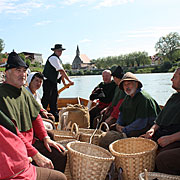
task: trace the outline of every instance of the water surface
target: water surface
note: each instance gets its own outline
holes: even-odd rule
[[[173,75],[173,73],[154,73],[152,74],[136,74],[136,77],[141,81],[143,85],[143,89],[151,95],[159,104],[164,105],[167,100],[171,95],[171,94],[175,92],[172,88],[171,86],[172,84],[171,79]],[[96,85],[97,86],[102,80],[102,76],[100,75],[92,75],[88,76],[79,76],[71,77],[72,81],[74,81],[74,85],[60,93],[60,97],[79,97],[77,96],[84,98],[89,99],[89,96]],[[58,88],[59,88],[63,87],[60,84]],[[41,89],[41,93],[42,95],[42,91]]]

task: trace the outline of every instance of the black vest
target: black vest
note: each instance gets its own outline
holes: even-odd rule
[[[57,79],[59,72],[60,71],[56,71],[56,70],[51,64],[49,61],[49,58],[53,56],[56,56],[59,60],[60,61],[61,61],[59,57],[54,53],[49,57],[48,58],[44,67],[43,74],[45,78],[46,76],[46,78],[54,83],[57,83]]]

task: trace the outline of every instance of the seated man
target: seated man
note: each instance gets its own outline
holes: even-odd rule
[[[155,121],[155,124],[148,130],[144,136],[144,137],[153,139],[154,140],[159,144],[159,154],[157,157],[156,163],[157,165],[157,169],[161,172],[176,174],[177,174],[177,172],[180,172],[180,168],[179,167],[180,161],[178,161],[176,150],[174,148],[180,148],[180,110],[179,112],[180,106],[180,68],[178,68],[175,72],[173,78],[171,79],[172,83],[172,88],[176,90],[177,92],[172,95],[169,99],[161,112],[158,116]],[[169,164],[173,161],[169,159],[166,163],[167,157],[166,158],[168,152],[171,152],[171,156],[173,156],[172,160],[173,159],[175,160],[173,164]],[[170,151],[168,151],[172,149],[174,149],[174,150]],[[176,166],[178,166],[174,169],[172,169]],[[179,152],[178,149],[177,152]],[[177,170],[178,167],[178,171]]]
[[[153,122],[160,111],[160,108],[155,100],[148,94],[141,90],[142,86],[142,84],[135,76],[135,75],[130,72],[127,72],[123,77],[119,85],[120,89],[124,90],[127,95],[124,99],[124,100],[120,107],[120,113],[118,119],[116,123],[116,129],[119,133],[119,134],[123,133],[124,134],[128,137],[137,137],[144,133],[152,126]],[[108,143],[106,139],[106,134],[102,139],[100,143],[100,146],[107,148],[108,148],[109,144],[114,141],[120,138],[118,137],[120,136],[113,136],[113,138],[108,138]],[[114,132],[109,131],[107,134],[108,137],[111,137],[111,133],[115,134],[114,133]]]
[[[10,180],[14,179],[39,180],[66,180],[66,178],[64,174],[58,171],[53,170],[51,169],[33,166],[31,163],[31,158],[27,157],[29,155],[27,151],[28,146],[28,142],[24,141],[24,140],[21,134],[10,119],[1,111],[0,112],[0,168],[0,179],[6,179]]]
[[[33,96],[39,104],[41,107],[41,109],[40,114],[43,119],[43,123],[44,123],[46,129],[53,129],[54,127],[55,118],[52,114],[47,112],[48,111],[44,109],[41,103],[40,95],[39,94],[37,90],[40,88],[43,82],[43,74],[39,72],[33,72],[29,74],[27,78],[27,82],[28,86],[26,88]]]
[[[103,117],[105,122],[110,126],[116,122],[119,114],[119,108],[124,99],[126,95],[123,90],[121,90],[118,86],[121,81],[122,78],[124,74],[123,75],[123,71],[121,67],[119,65],[112,74],[114,81],[115,82],[117,86],[116,87],[112,101],[112,103],[106,108],[102,111],[101,112],[102,115],[104,112],[104,117]]]
[[[63,172],[65,168],[66,162],[66,153],[61,151],[64,151],[64,147],[57,143],[51,140],[46,131],[43,124],[41,116],[39,114],[41,108],[37,102],[30,93],[28,93],[24,86],[27,77],[26,70],[28,66],[24,62],[16,52],[10,53],[8,58],[5,72],[6,74],[6,79],[4,83],[0,87],[0,109],[8,118],[12,120],[15,125],[28,142],[34,146],[30,145],[28,149],[28,153],[32,158],[38,166],[43,167],[55,168],[55,169]]]
[[[90,128],[96,128],[93,125],[94,118],[99,115],[100,111],[106,107],[111,103],[114,93],[116,86],[116,84],[111,79],[111,71],[109,70],[104,70],[102,74],[103,80],[99,85],[95,87],[91,95],[90,96],[90,100],[99,99],[99,103],[89,111],[90,115]]]

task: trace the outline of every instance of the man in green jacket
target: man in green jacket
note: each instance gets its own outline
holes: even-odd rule
[[[156,162],[157,170],[160,172],[169,174],[180,175],[180,68],[178,68],[175,72],[172,79],[171,78],[172,84],[172,88],[176,90],[176,94],[175,92],[169,99],[159,115],[158,116],[155,121],[155,124],[148,130],[144,136],[147,138],[151,138],[157,142],[159,146],[158,155],[156,158]]]
[[[120,90],[121,89],[127,94],[122,103],[120,107],[120,111],[118,119],[116,123],[116,132],[112,131],[109,132],[101,139],[100,146],[104,147],[108,149],[109,144],[116,140],[126,136],[129,137],[137,137],[145,133],[152,125],[155,119],[159,113],[160,112],[160,108],[155,100],[148,94],[142,90],[141,91],[142,85],[142,84],[136,77],[133,73],[129,72],[127,72],[123,77],[119,85]]]

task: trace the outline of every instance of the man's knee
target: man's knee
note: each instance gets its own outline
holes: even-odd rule
[[[66,176],[62,173],[58,171],[50,169],[40,167],[36,167],[37,179],[35,180],[67,180]]]

